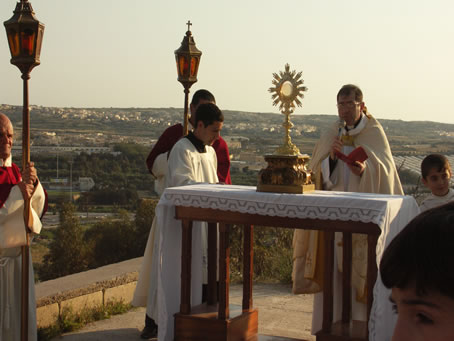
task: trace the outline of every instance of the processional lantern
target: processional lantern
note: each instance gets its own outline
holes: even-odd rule
[[[11,63],[19,68],[22,74],[23,84],[23,114],[22,137],[22,168],[23,170],[30,161],[30,117],[28,93],[28,81],[32,69],[36,66],[40,64],[40,55],[44,29],[44,25],[37,20],[31,5],[27,0],[22,0],[16,4],[13,16],[7,21],[4,22],[11,55]],[[33,220],[30,209],[30,202],[26,201],[24,207],[24,219],[26,231],[26,245],[21,247],[22,265],[21,300],[21,341],[28,341],[28,314],[29,308],[28,303],[29,297],[28,293],[29,281],[29,262],[30,228],[33,224]]]
[[[272,94],[273,106],[279,105],[280,112],[286,116],[283,125],[285,131],[284,144],[276,150],[273,154],[264,156],[265,160],[268,164],[267,168],[263,169],[259,172],[257,191],[262,192],[297,193],[306,193],[315,190],[315,185],[312,180],[312,172],[306,168],[310,157],[306,154],[302,155],[297,147],[291,142],[290,131],[293,126],[290,120],[290,116],[294,111],[296,106],[301,107],[302,103],[300,99],[304,97],[303,92],[308,90],[303,84],[302,72],[290,71],[290,66],[286,63],[284,72],[280,71],[279,74],[274,73],[272,82],[273,86],[269,90]]]
[[[15,65],[21,70],[22,74],[29,74],[34,67],[40,64],[40,58],[41,46],[44,30],[44,25],[37,20],[33,11],[31,4],[27,0],[23,0],[17,4],[13,16],[9,20],[4,22],[11,54],[11,64]]]
[[[189,110],[188,103],[189,91],[190,87],[197,81],[197,77],[198,69],[202,52],[197,49],[194,39],[190,30],[191,22],[187,21],[188,29],[179,49],[175,50],[175,54],[178,77],[178,81],[183,84],[185,96],[184,115],[184,135],[188,135]]]

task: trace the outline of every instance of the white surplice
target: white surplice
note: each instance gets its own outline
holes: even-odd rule
[[[443,196],[438,196],[431,193],[428,197],[424,199],[420,206],[420,208],[421,212],[425,211],[429,209],[443,205],[454,200],[454,189],[450,188],[447,194]]]
[[[154,307],[158,306],[158,341],[173,341],[174,330],[173,315],[179,311],[181,271],[181,221],[176,220],[174,210],[167,205],[162,205],[162,197],[156,209],[156,235],[154,245],[152,261],[152,276],[158,276],[158,283],[151,281],[150,288],[157,294],[148,298],[148,304]],[[205,152],[199,152],[188,138],[183,138],[175,144],[170,153],[168,160],[167,187],[184,186],[199,183],[218,183],[216,151],[210,146],[205,146]],[[207,228],[206,223],[198,222],[193,222],[192,237],[192,262],[191,287],[192,291],[191,304],[196,305],[201,303],[202,289],[202,283],[206,282],[207,244]],[[195,266],[201,263],[205,266]],[[156,283],[159,287],[153,287]]]
[[[153,251],[156,245],[157,239],[155,238],[156,234],[156,214],[155,216],[150,229],[141,267],[137,284],[134,293],[133,299],[131,303],[134,306],[142,306],[147,307],[146,314],[156,322],[158,319],[158,314],[156,301],[157,287],[156,283],[157,279],[157,259],[153,259]],[[152,172],[155,177],[154,186],[156,192],[161,196],[166,187],[166,178],[168,166],[167,157],[167,153],[163,153],[157,156],[153,164]]]

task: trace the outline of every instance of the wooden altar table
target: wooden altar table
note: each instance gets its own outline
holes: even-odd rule
[[[163,263],[160,273],[160,292],[163,296],[164,313],[159,315],[159,341],[242,340],[257,340],[258,314],[252,303],[253,239],[253,226],[322,230],[325,235],[325,250],[323,308],[323,327],[317,334],[317,340],[380,340],[392,333],[394,322],[388,300],[389,292],[377,278],[377,264],[386,245],[419,210],[413,197],[369,194],[319,191],[302,195],[255,192],[255,187],[218,185],[193,185],[166,189],[157,208],[161,252]],[[351,321],[351,266],[352,252],[351,247],[352,233],[362,233],[368,236],[367,309],[369,322]],[[232,224],[244,225],[243,301],[240,311],[230,311],[229,300],[229,229]],[[333,322],[334,232],[343,232],[343,239],[342,320]],[[208,221],[208,303],[200,304],[200,295],[195,294],[202,284],[193,277],[200,278],[199,268],[201,264],[198,228],[192,228],[195,221]],[[217,243],[216,222],[219,226],[219,303],[216,296],[216,247]],[[173,289],[164,290],[171,279],[178,281],[174,272],[181,269],[180,298],[175,290],[179,286],[172,283]],[[177,261],[176,242],[181,242],[181,258]],[[173,246],[173,256],[167,251]],[[170,329],[173,321],[174,335]],[[167,262],[171,256],[171,264]]]

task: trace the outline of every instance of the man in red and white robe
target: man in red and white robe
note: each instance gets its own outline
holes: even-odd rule
[[[8,117],[0,113],[0,340],[19,341],[21,333],[21,274],[22,270],[21,257],[21,246],[26,244],[26,230],[24,220],[24,203],[29,201],[32,219],[31,234],[39,234],[42,226],[40,219],[47,209],[47,201],[45,193],[38,179],[34,165],[31,161],[22,172],[11,160],[11,149],[13,141],[13,127]],[[37,341],[36,308],[34,278],[31,257],[29,264],[29,284],[28,341]]]

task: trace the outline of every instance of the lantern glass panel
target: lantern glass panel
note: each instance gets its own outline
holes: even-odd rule
[[[35,35],[35,33],[32,29],[28,28],[24,29],[21,33],[21,42],[22,52],[31,56],[34,54]]]
[[[38,32],[38,36],[36,49],[36,57],[38,57],[40,56],[42,40],[43,38],[43,31],[41,28]]]
[[[197,75],[198,59],[195,57],[191,57],[191,69],[190,76],[193,77]]]
[[[179,74],[182,76],[187,77],[189,74],[189,64],[187,59],[186,56],[179,56]]]
[[[10,47],[11,55],[14,57],[18,56],[20,52],[19,40],[19,36],[18,32],[14,29],[10,29],[7,33],[9,45]]]

